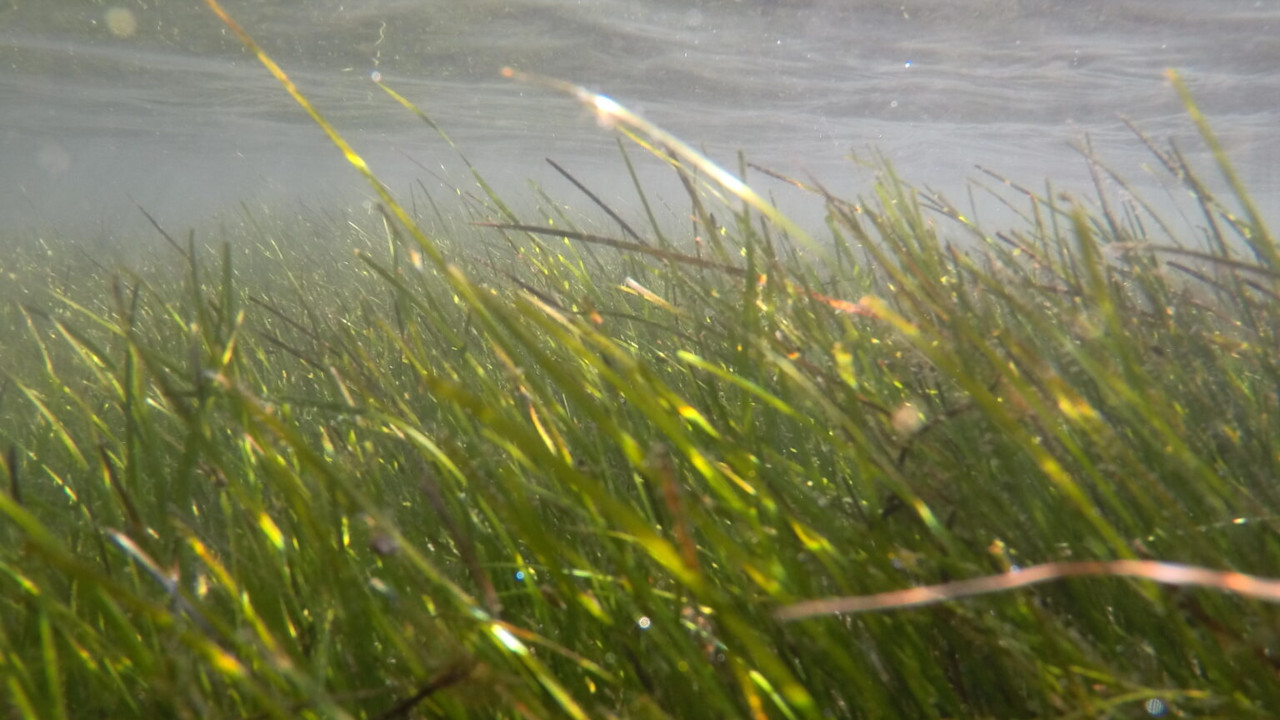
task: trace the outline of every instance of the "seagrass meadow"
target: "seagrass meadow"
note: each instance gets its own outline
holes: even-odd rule
[[[1280,252],[1195,104],[1171,75],[1217,164],[1212,184],[1174,147],[1141,136],[1196,213],[1168,220],[1090,158],[1099,182],[1092,196],[996,183],[1002,202],[1022,220],[1007,228],[982,228],[947,200],[904,183],[884,160],[864,197],[839,199],[817,184],[742,163],[733,176],[609,99],[561,83],[507,73],[578,97],[620,132],[620,173],[639,161],[666,162],[687,188],[685,222],[668,223],[638,181],[634,208],[610,208],[583,185],[580,215],[542,193],[522,215],[487,188],[479,168],[459,192],[466,209],[444,211],[424,189],[398,202],[249,36],[241,36],[380,193],[380,214],[364,218],[250,206],[218,231],[182,232],[160,226],[116,255],[69,238],[5,237],[0,372],[0,699],[4,718],[733,718],[1271,718],[1280,715],[1280,422]],[[807,234],[755,190],[782,183],[810,192],[827,207],[826,226]],[[386,87],[393,112],[398,102],[440,130],[410,101]]]

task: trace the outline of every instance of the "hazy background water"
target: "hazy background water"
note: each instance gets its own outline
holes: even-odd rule
[[[612,136],[570,99],[500,78],[503,65],[578,82],[618,100],[733,167],[735,151],[786,173],[815,176],[846,194],[865,189],[868,175],[843,158],[878,146],[907,178],[960,196],[977,163],[1036,187],[1049,177],[1061,185],[1086,188],[1089,174],[1071,145],[1088,133],[1102,157],[1150,191],[1158,190],[1141,168],[1150,158],[1118,120],[1126,115],[1157,138],[1175,137],[1200,155],[1180,105],[1161,74],[1171,66],[1182,71],[1273,224],[1280,210],[1280,0],[451,0],[224,0],[224,4],[396,190],[417,177],[439,186],[419,164],[466,184],[459,162],[428,129],[384,94],[368,79],[374,70],[434,117],[487,177],[507,193],[520,193],[527,178],[576,203],[574,192],[541,160],[548,155],[582,175],[614,203],[632,206]],[[139,203],[169,226],[193,225],[242,201],[357,207],[370,192],[321,133],[200,0],[0,0],[0,221],[9,229],[123,234],[137,228]]]

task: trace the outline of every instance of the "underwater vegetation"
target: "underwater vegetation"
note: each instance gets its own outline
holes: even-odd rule
[[[208,0],[379,193],[381,214],[364,223],[338,213],[295,217],[250,207],[214,241],[156,226],[155,252],[124,267],[65,240],[13,238],[0,283],[4,353],[0,363],[0,677],[5,717],[1003,718],[1274,717],[1280,712],[1280,485],[1280,256],[1269,232],[1180,80],[1171,77],[1223,174],[1223,200],[1177,150],[1139,136],[1201,214],[1192,222],[1171,224],[1095,160],[1096,197],[1000,185],[1021,225],[991,232],[945,199],[903,183],[881,159],[876,186],[852,200],[744,161],[734,176],[603,95],[511,70],[507,75],[578,98],[622,135],[621,158],[631,175],[636,154],[667,163],[688,190],[688,224],[663,224],[640,183],[634,187],[645,225],[633,225],[560,166],[601,220],[573,214],[544,194],[536,214],[518,215],[473,171],[465,216],[444,213],[426,190],[400,203],[251,38]],[[827,226],[809,235],[754,189],[770,182],[798,186],[826,203]],[[385,87],[390,97],[443,134],[410,100]]]

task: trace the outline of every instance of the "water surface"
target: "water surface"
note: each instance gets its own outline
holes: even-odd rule
[[[612,136],[569,99],[500,78],[503,65],[571,80],[616,99],[732,166],[737,151],[783,172],[816,176],[843,193],[864,190],[869,176],[844,158],[877,146],[910,179],[962,197],[976,165],[993,167],[1021,182],[1087,188],[1089,172],[1073,147],[1087,135],[1100,155],[1148,191],[1160,192],[1141,167],[1150,160],[1118,119],[1126,116],[1158,138],[1176,137],[1193,156],[1203,157],[1163,73],[1169,67],[1181,69],[1273,223],[1280,191],[1280,0],[923,0],[915,2],[870,0],[531,0],[450,2],[417,0],[226,0],[224,4],[395,188],[436,171],[464,184],[458,161],[428,129],[385,96],[368,78],[375,71],[437,119],[479,168],[504,191],[519,194],[528,178],[571,200],[574,192],[542,161],[547,155],[574,169],[615,203],[631,205]],[[136,202],[172,226],[197,223],[242,201],[358,204],[369,192],[307,117],[199,0],[0,0],[0,210],[8,228],[123,230],[138,220]]]

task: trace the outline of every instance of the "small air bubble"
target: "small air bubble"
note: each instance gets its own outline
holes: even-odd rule
[[[1163,701],[1157,698],[1152,698],[1145,703],[1145,708],[1149,715],[1156,717],[1161,717],[1168,713],[1168,707]]]
[[[383,77],[380,71],[375,70],[370,73],[370,78],[373,82],[377,83],[381,83]]]
[[[646,616],[641,616],[637,622],[637,626],[642,630],[647,630],[651,628],[652,622],[650,618]]]
[[[890,102],[890,108],[897,108],[899,104],[898,101],[895,100]]]
[[[519,570],[514,573],[514,577],[516,581],[522,582],[526,579],[525,571]]]
[[[117,38],[127,38],[133,36],[138,30],[137,20],[132,11],[126,8],[114,7],[107,10],[104,17],[108,31]]]
[[[370,542],[370,548],[375,554],[385,557],[395,555],[399,549],[398,543],[394,537],[382,532],[376,532]]]

